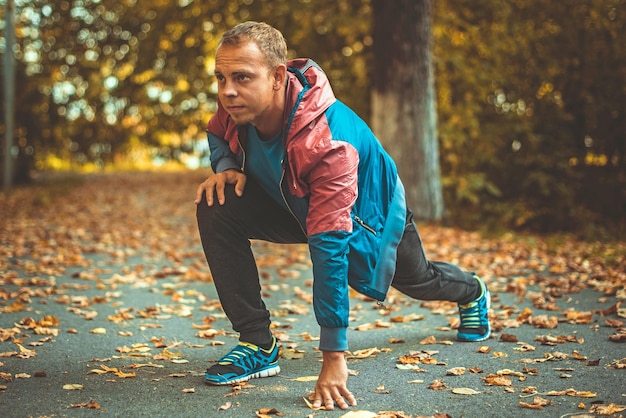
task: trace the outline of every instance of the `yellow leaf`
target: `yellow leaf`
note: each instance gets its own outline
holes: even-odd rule
[[[319,376],[304,376],[293,379],[289,379],[293,381],[304,382],[317,381],[318,377]]]
[[[100,328],[95,328],[90,331],[93,334],[106,334],[106,332],[107,332],[105,328],[99,327]]]
[[[92,369],[87,372],[87,374],[96,374],[100,375],[108,373],[108,371],[106,370],[96,369]]]
[[[63,385],[63,387],[64,390],[81,390],[85,387],[83,385],[77,384],[67,384]]]
[[[129,378],[136,377],[136,373],[127,373],[120,371],[118,371],[114,373],[117,377],[122,378]]]
[[[281,356],[286,359],[290,360],[297,359],[301,359],[305,357],[306,352],[302,350],[294,349],[285,349],[284,351],[283,349]]]
[[[313,405],[308,399],[304,398],[303,398],[309,409],[318,410],[323,410],[327,409],[323,406],[318,407],[314,407]]]

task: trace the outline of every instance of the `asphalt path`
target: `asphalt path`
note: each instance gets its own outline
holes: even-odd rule
[[[617,367],[626,361],[626,345],[608,340],[615,330],[605,324],[605,319],[622,320],[614,313],[605,317],[597,313],[614,305],[618,300],[588,289],[556,299],[557,311],[537,311],[530,298],[505,292],[505,281],[491,282],[493,315],[498,319],[519,317],[527,307],[537,314],[558,317],[558,328],[546,329],[524,324],[516,328],[501,327],[483,343],[462,343],[454,340],[454,305],[425,305],[393,292],[385,307],[353,294],[348,363],[351,374],[348,384],[359,404],[347,411],[312,410],[305,400],[313,389],[321,360],[316,339],[319,333],[310,304],[312,274],[304,246],[292,248],[253,243],[260,262],[264,295],[282,345],[281,372],[277,377],[251,380],[247,385],[217,387],[204,384],[203,371],[238,341],[218,305],[215,289],[201,266],[205,260],[197,247],[189,252],[187,259],[174,261],[143,254],[93,254],[85,264],[34,278],[28,272],[28,258],[14,259],[14,269],[1,272],[4,291],[30,293],[24,310],[13,312],[7,308],[13,301],[0,301],[0,328],[14,335],[0,343],[0,417],[247,417],[264,416],[313,417],[374,416],[387,410],[389,416],[509,417],[601,416],[590,411],[593,405],[626,405],[626,369]],[[593,312],[591,323],[573,324],[563,319],[565,311]],[[523,407],[520,403],[540,402],[536,397],[550,402],[539,410]],[[546,345],[537,340],[541,338],[572,340]],[[399,359],[422,359],[421,364],[400,365]],[[31,280],[23,283],[9,278]]]

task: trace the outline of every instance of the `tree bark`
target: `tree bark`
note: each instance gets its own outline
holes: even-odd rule
[[[373,0],[373,18],[374,58],[372,110],[372,128],[396,162],[407,193],[407,201],[417,220],[436,221],[441,219],[444,209],[439,160],[439,150],[437,136],[436,100],[432,56],[432,0]]]

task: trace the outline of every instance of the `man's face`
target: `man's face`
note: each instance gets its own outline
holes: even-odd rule
[[[254,41],[239,45],[221,45],[216,54],[215,74],[218,82],[218,97],[221,104],[237,124],[251,123],[256,126],[263,123],[263,116],[273,104],[275,79],[272,69],[268,67],[263,55]]]

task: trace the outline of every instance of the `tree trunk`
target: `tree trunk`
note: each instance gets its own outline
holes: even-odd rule
[[[373,0],[374,30],[374,61],[372,109],[372,128],[397,164],[399,172],[406,189],[408,204],[418,220],[429,221],[441,220],[444,210],[440,171],[437,132],[436,102],[432,56],[432,0]]]

